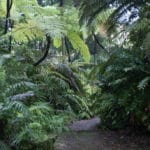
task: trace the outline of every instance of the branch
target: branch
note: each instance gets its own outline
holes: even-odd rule
[[[101,48],[107,51],[107,50],[99,41],[96,35],[93,33],[93,36],[96,42],[99,46]]]
[[[40,58],[37,62],[32,65],[37,66],[42,62],[43,62],[48,55],[48,54],[50,47],[51,43],[51,39],[49,35],[46,35],[46,42],[47,40],[46,50],[43,56],[43,57]]]

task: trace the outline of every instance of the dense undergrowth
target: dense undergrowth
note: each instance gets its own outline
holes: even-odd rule
[[[1,110],[0,115],[1,139],[5,141],[9,145],[10,145],[16,149],[33,149],[36,145],[40,150],[40,146],[43,148],[50,147],[57,134],[63,131],[67,131],[67,124],[71,122],[71,120],[75,119],[77,115],[84,113],[87,115],[89,115],[88,107],[83,97],[78,94],[73,90],[73,86],[78,86],[76,79],[71,76],[72,79],[66,78],[65,75],[59,73],[49,67],[45,66],[41,66],[37,68],[27,63],[17,62],[13,57],[8,59],[6,64],[1,66],[1,70],[0,74],[1,80],[0,88],[2,92],[0,93],[1,99],[0,108]],[[65,65],[67,69],[72,70],[66,65],[61,64],[63,68]]]
[[[23,1],[15,1],[12,8],[13,14],[7,18],[5,16],[6,11],[5,8],[6,3],[0,1],[0,7],[3,11],[0,14],[0,106],[0,150],[14,149],[15,150],[30,150],[34,149],[45,150],[53,149],[53,144],[57,136],[61,133],[68,131],[68,124],[77,119],[86,119],[97,116],[101,118],[102,122],[102,127],[112,129],[125,129],[129,127],[142,130],[149,132],[150,128],[150,53],[149,49],[150,27],[150,23],[148,11],[150,4],[140,2],[133,5],[141,9],[133,13],[131,9],[130,11],[135,15],[129,17],[127,22],[115,21],[122,15],[126,13],[121,11],[128,10],[131,2],[125,3],[121,1],[111,2],[106,5],[105,10],[97,8],[105,2],[97,0],[87,3],[87,0],[83,0],[79,10],[73,5],[73,0],[65,1],[64,6],[58,6],[58,1],[38,1],[43,7],[39,6],[36,1],[32,0],[27,6],[31,6],[30,10],[23,6],[27,4]],[[37,65],[36,61],[44,54],[46,57],[42,57],[43,60]],[[5,26],[8,20],[14,23],[8,28]],[[112,8],[110,4],[117,8],[119,6],[119,11]],[[92,5],[93,11],[88,10]],[[137,17],[135,22],[131,19]],[[2,32],[6,29],[7,33]],[[46,6],[53,4],[55,6]],[[81,4],[79,2],[75,6]],[[21,9],[24,12],[20,13]]]
[[[133,129],[148,128],[150,119],[149,112],[149,96],[150,92],[149,87],[150,76],[149,78],[150,70],[150,66],[148,61],[142,58],[141,52],[132,52],[128,50],[121,50],[116,51],[111,54],[109,59],[106,62],[102,63],[92,70],[94,72],[98,71],[99,75],[97,74],[99,81],[97,85],[101,90],[92,95],[91,99],[94,99],[93,109],[97,115],[100,115],[105,126],[112,129],[116,129],[129,127],[133,127]]]

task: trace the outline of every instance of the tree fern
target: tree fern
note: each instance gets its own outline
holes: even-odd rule
[[[8,36],[12,35],[15,41],[18,42],[27,42],[36,38],[36,37],[40,37],[41,38],[45,36],[45,34],[47,34],[54,39],[54,46],[58,47],[60,46],[60,42],[59,41],[58,39],[60,39],[64,37],[68,37],[74,49],[80,51],[86,61],[89,62],[90,60],[90,54],[88,49],[82,38],[80,38],[80,30],[78,24],[78,18],[77,20],[78,15],[78,11],[77,11],[73,8],[72,7],[69,11],[69,7],[62,15],[61,10],[57,10],[53,7],[49,7],[49,9],[40,7],[35,1],[32,1],[25,5],[23,1],[17,2],[19,1],[14,1],[14,12],[18,13],[19,16],[20,10],[24,10],[25,15],[23,19],[20,13],[20,18],[16,19],[16,23],[17,23],[12,30],[13,31],[8,34]],[[19,20],[21,20],[21,17],[24,21],[24,23],[19,23]],[[59,42],[58,46],[56,44],[56,40],[57,38],[57,43]],[[12,17],[13,21],[15,18]],[[33,10],[30,10],[30,6],[31,8]],[[28,14],[26,17],[26,13]],[[69,23],[68,21],[69,18]]]

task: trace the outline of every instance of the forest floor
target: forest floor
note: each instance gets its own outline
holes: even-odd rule
[[[98,118],[94,118],[89,120],[84,120],[78,121],[74,123],[70,126],[71,130],[71,131],[59,136],[58,137],[55,143],[55,149],[58,150],[150,150],[150,137],[147,135],[140,135],[130,134],[124,131],[112,131],[108,130],[98,129],[98,123],[100,123],[100,121]]]

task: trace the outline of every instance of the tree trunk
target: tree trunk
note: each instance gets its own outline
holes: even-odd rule
[[[68,42],[67,38],[65,37],[64,41],[65,39],[65,45],[68,57],[68,62],[71,62],[70,54]]]
[[[39,65],[39,64],[45,60],[48,55],[48,54],[50,47],[51,43],[51,39],[49,35],[46,35],[46,42],[47,40],[46,50],[43,56],[43,57],[40,58],[37,62],[32,65],[37,66]]]
[[[13,1],[14,0],[7,0],[6,9],[6,15],[5,28],[4,34],[6,34],[8,31],[9,27],[11,27],[10,13],[12,7]]]

